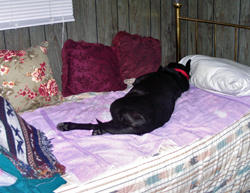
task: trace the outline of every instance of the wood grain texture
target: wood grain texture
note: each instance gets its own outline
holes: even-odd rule
[[[106,45],[111,45],[113,38],[118,31],[117,12],[117,1],[115,0],[108,0],[110,1],[102,0],[96,0],[97,4],[96,2],[97,8],[96,7],[97,13],[97,22],[98,42],[101,43],[102,43]]]
[[[214,38],[213,40],[214,35],[213,34],[214,30],[213,25],[209,24],[205,24],[199,23],[198,26],[198,44],[197,53],[200,54],[211,56],[213,56],[213,48]],[[211,20],[213,20],[213,15],[214,11],[213,6],[213,0],[205,0],[203,1],[198,1],[198,19]],[[202,34],[206,34],[205,36]]]
[[[72,39],[75,41],[83,40],[87,42],[96,43],[98,38],[97,35],[97,26],[96,21],[97,23],[96,14],[96,5],[95,0],[73,0],[73,6],[75,22],[71,22],[67,23],[67,31],[68,39]]]
[[[237,58],[239,62],[244,64],[250,66],[250,56],[249,52],[250,46],[250,40],[249,42],[250,36],[250,30],[246,30],[242,29],[240,30],[239,31],[239,37],[238,54],[238,58]],[[250,11],[249,13],[250,1],[248,0],[242,0],[241,3],[240,17],[239,21],[241,25],[243,25],[250,26]]]
[[[188,35],[187,40],[188,38],[187,46],[187,50],[182,57],[186,56],[185,55],[185,54],[188,55],[193,54],[197,52],[196,45],[196,34],[195,32],[196,24],[195,22],[191,22],[189,21],[187,25],[187,33]],[[189,0],[188,5],[188,17],[193,18],[197,18],[198,10],[197,11],[198,0]]]
[[[117,7],[118,11],[118,31],[125,31],[129,33],[130,33],[129,16],[129,0],[118,0],[118,9]]]
[[[31,46],[36,45],[46,40],[45,33],[45,26],[34,26],[36,27],[31,27],[29,28],[30,36],[30,42]]]
[[[188,22],[186,21],[181,20],[180,23],[181,30],[180,28],[181,34],[181,55],[180,59],[181,58],[187,55],[188,48],[187,50],[188,42],[188,32],[189,34],[188,26]],[[183,1],[182,4],[182,6],[180,10],[180,16],[184,17],[188,17],[188,3],[187,1]],[[194,8],[196,8],[195,6]]]
[[[150,36],[150,0],[129,0],[129,7],[130,25],[130,33],[134,34],[138,34],[144,36]]]
[[[27,28],[19,28],[21,29],[17,29],[7,30],[5,31],[5,35],[6,49],[16,50],[23,49],[27,48],[31,46],[30,44],[29,29]]]
[[[176,54],[175,52],[176,48],[176,44],[175,26],[175,10],[173,6],[173,1],[161,1],[161,35],[162,55],[162,66],[165,66],[170,63],[168,62],[176,61]]]
[[[216,36],[216,56],[219,57],[227,58],[233,60],[234,60],[234,56],[235,48],[234,44],[235,42],[235,28],[231,27],[226,27],[217,25]],[[238,24],[239,21],[240,1],[236,1],[230,0],[231,1],[225,0],[218,0],[214,2],[214,20],[216,21],[228,23]]]
[[[154,38],[161,40],[161,1],[159,0],[151,0],[150,5],[151,5],[150,22],[150,31],[151,29],[150,35]]]
[[[49,47],[48,56],[50,60],[50,64],[56,81],[58,83],[59,89],[60,90],[62,89],[61,72],[62,66],[61,53],[61,49],[63,45],[63,42],[67,41],[65,36],[63,40],[62,39],[62,34],[63,24],[56,24],[52,25],[47,25],[45,26],[45,30],[47,41],[51,42],[50,43]]]
[[[6,49],[5,40],[5,36],[4,31],[1,31],[0,34],[0,49]]]

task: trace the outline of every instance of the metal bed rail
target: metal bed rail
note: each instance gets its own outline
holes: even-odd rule
[[[219,22],[207,20],[198,19],[185,17],[181,17],[180,14],[180,9],[182,5],[183,4],[178,3],[174,4],[174,6],[176,10],[175,13],[176,11],[176,57],[177,63],[180,59],[181,55],[181,41],[180,43],[181,37],[181,31],[180,20],[183,20],[192,21],[196,23],[195,32],[195,49],[197,54],[198,44],[198,24],[199,22],[204,23],[214,24],[214,55],[216,58],[216,35],[217,25],[232,27],[236,28],[235,29],[235,33],[234,50],[234,59],[236,62],[237,54],[237,49],[238,41],[237,43],[238,35],[238,30],[239,28],[244,29],[250,29],[250,27],[247,26],[234,24]]]

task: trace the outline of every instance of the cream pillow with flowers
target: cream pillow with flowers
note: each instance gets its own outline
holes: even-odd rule
[[[47,54],[49,43],[46,41],[42,43],[24,50],[0,50],[0,96],[2,96],[10,102],[15,109],[15,110],[19,112],[31,109],[35,109],[44,106],[53,104],[57,102],[62,101],[62,97],[52,73]]]

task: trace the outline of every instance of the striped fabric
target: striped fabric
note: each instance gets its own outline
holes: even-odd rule
[[[70,175],[64,176],[68,183],[59,188],[56,192],[98,192],[107,193],[148,192],[152,193],[167,192],[175,193],[184,192],[233,192],[235,193],[248,191],[250,188],[250,112],[228,128],[216,135],[205,138],[197,141],[188,146],[182,148],[178,147],[162,147],[158,154],[148,158],[142,159],[131,165],[121,169],[115,170],[81,186],[78,186]]]

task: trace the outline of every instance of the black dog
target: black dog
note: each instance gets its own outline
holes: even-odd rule
[[[99,124],[79,124],[68,122],[58,124],[57,128],[62,131],[66,131],[78,129],[87,130],[93,130],[92,135],[100,135],[105,133],[116,134],[134,134],[141,135],[153,131],[153,130],[162,126],[169,120],[174,110],[176,100],[181,96],[181,94],[189,89],[189,80],[190,64],[191,60],[189,60],[185,66],[178,63],[171,63],[165,67],[160,67],[157,72],[147,74],[136,79],[131,90],[123,97],[116,100],[111,104],[110,110],[112,117],[111,121],[103,123],[97,120]]]

